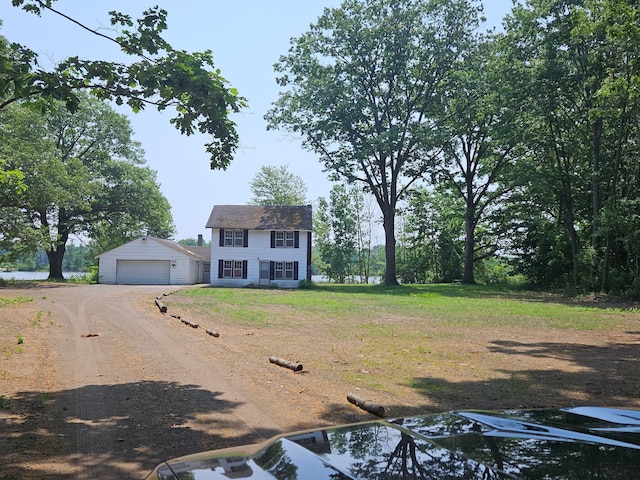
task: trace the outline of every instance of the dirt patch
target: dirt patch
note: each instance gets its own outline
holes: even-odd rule
[[[472,408],[481,409],[528,408],[581,405],[640,407],[639,356],[640,336],[639,315],[633,314],[619,330],[603,332],[548,329],[493,328],[448,330],[437,325],[412,325],[408,319],[370,318],[366,325],[352,326],[338,339],[326,333],[337,326],[322,318],[277,326],[241,326],[202,312],[186,297],[169,297],[169,313],[161,315],[153,300],[164,289],[99,286],[33,287],[26,289],[0,289],[0,298],[30,298],[0,307],[0,479],[141,478],[161,460],[193,452],[258,441],[280,432],[374,418],[347,401],[349,393],[385,406],[390,417]],[[388,342],[373,346],[361,332],[366,328],[389,329]],[[272,355],[304,366],[300,373],[268,362]],[[421,360],[409,365],[403,362],[402,348],[419,350]],[[410,344],[404,340],[403,331],[423,332]],[[198,325],[196,329],[170,314],[178,314]],[[220,333],[219,338],[206,334],[207,327]]]

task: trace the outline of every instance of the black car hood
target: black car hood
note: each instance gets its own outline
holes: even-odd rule
[[[207,452],[171,460],[159,465],[149,477],[167,480],[207,480],[237,478],[264,479],[378,479],[382,480],[405,479],[628,479],[640,477],[640,411],[589,407],[568,408],[570,409],[493,412],[461,411],[442,414],[377,421],[313,430],[280,436],[258,445]]]

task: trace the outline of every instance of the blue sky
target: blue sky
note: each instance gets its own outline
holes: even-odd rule
[[[284,132],[267,132],[263,117],[278,94],[273,65],[280,55],[287,53],[290,39],[306,32],[326,8],[340,7],[340,0],[239,0],[235,1],[201,0],[183,0],[179,2],[156,0],[111,0],[104,2],[81,0],[59,0],[53,5],[59,10],[92,28],[104,27],[104,34],[110,34],[107,12],[113,10],[128,13],[136,18],[148,7],[158,4],[168,11],[168,29],[164,37],[176,48],[191,51],[212,50],[215,64],[222,74],[249,101],[249,108],[234,117],[240,137],[240,147],[232,164],[226,171],[211,171],[204,147],[205,138],[183,136],[169,124],[170,116],[151,109],[136,115],[123,108],[121,112],[129,117],[137,140],[141,142],[146,154],[147,164],[157,172],[161,190],[170,202],[177,230],[176,239],[195,238],[199,233],[209,237],[205,225],[213,204],[246,204],[251,200],[250,183],[262,165],[288,165],[289,170],[303,179],[307,185],[309,202],[328,195],[331,185],[316,156],[302,149],[299,141]],[[2,0],[0,4],[1,34],[10,40],[27,46],[38,53],[42,64],[60,61],[75,54],[87,59],[124,60],[116,45],[99,38],[48,12],[40,18],[11,6],[11,0]],[[486,0],[484,9],[489,24],[499,26],[502,19],[511,9],[512,0]]]

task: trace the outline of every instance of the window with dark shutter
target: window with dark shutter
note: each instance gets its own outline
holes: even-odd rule
[[[293,266],[294,268],[294,280],[298,280],[299,276],[299,262],[297,261],[295,261]]]
[[[299,231],[294,231],[294,248],[299,248]]]
[[[271,231],[271,248],[298,248],[296,241],[299,243],[299,239],[296,235],[300,232],[288,231]]]
[[[248,247],[248,230],[220,229],[219,247]]]
[[[269,278],[270,280],[274,280],[275,278],[275,262],[273,261],[270,262],[270,267]]]
[[[219,260],[218,265],[218,278],[228,279],[232,279],[247,278],[248,264],[248,260]]]

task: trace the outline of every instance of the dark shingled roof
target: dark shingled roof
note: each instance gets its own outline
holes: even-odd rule
[[[266,206],[244,205],[215,205],[206,225],[207,228],[220,229],[278,230],[312,230],[312,206]]]
[[[211,246],[184,246],[184,248],[193,253],[205,259],[209,260],[211,256]]]

